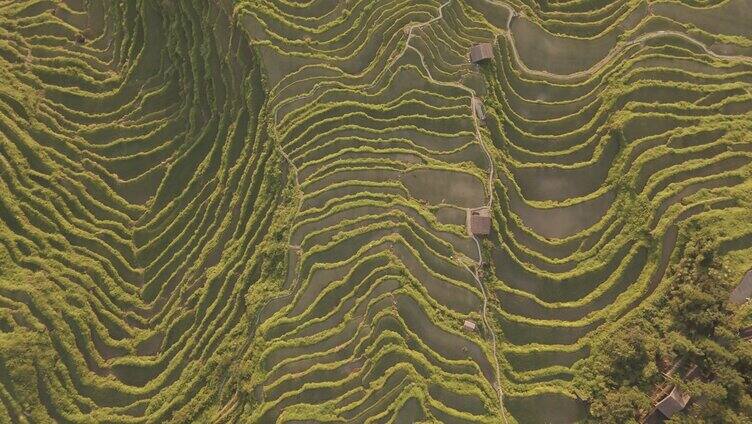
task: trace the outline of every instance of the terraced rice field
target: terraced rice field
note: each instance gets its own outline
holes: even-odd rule
[[[712,1],[346,0],[171,0],[4,0],[0,8],[0,422],[221,422],[568,423],[587,419],[587,405],[576,397],[571,380],[587,362],[593,341],[617,329],[625,317],[665,292],[667,268],[676,261],[682,240],[699,231],[715,233],[738,278],[752,266],[752,54],[752,1]],[[493,230],[488,238],[470,237],[465,227],[466,209],[490,206]],[[467,61],[470,46],[493,42],[493,58],[479,66]],[[483,103],[487,118],[483,123],[471,109],[474,99]],[[476,331],[462,330],[465,319],[477,323]]]

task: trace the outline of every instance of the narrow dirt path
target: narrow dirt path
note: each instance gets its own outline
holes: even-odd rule
[[[476,141],[480,146],[487,158],[489,167],[486,171],[488,175],[487,184],[488,199],[486,206],[490,208],[493,203],[494,161],[482,138],[478,118],[475,112],[474,103],[479,100],[475,91],[471,88],[459,83],[439,81],[433,77],[421,51],[409,43],[414,28],[426,26],[441,19],[443,15],[443,8],[451,2],[450,0],[441,6],[439,16],[423,24],[411,27],[409,31],[405,50],[409,48],[416,52],[425,71],[429,81],[437,85],[455,87],[468,93],[470,97],[470,107],[474,128]],[[501,413],[504,423],[508,422],[504,405],[504,395],[501,385],[501,373],[498,359],[496,335],[488,319],[488,295],[480,275],[483,263],[482,248],[477,236],[471,235],[477,247],[479,261],[475,272],[465,265],[464,266],[473,277],[480,289],[483,297],[482,318],[485,327],[491,335],[492,349],[496,379],[493,384],[498,396]]]
[[[743,55],[723,55],[710,50],[708,46],[688,35],[679,31],[665,30],[647,33],[630,40],[617,42],[608,54],[588,69],[569,74],[556,74],[545,71],[529,69],[518,54],[511,26],[512,19],[520,15],[508,4],[504,2],[493,0],[484,0],[488,3],[506,8],[509,12],[506,29],[498,32],[498,34],[506,38],[509,42],[512,48],[511,50],[516,63],[520,69],[529,74],[563,81],[582,78],[596,73],[605,66],[613,62],[614,57],[620,54],[629,47],[633,45],[640,44],[651,39],[667,36],[675,36],[683,39],[699,47],[707,54],[717,59],[724,60],[737,60],[745,62],[752,62],[752,57]]]
[[[489,167],[486,171],[488,175],[487,182],[488,199],[486,206],[490,208],[493,202],[494,161],[482,138],[479,123],[474,108],[474,102],[480,100],[474,90],[460,83],[436,80],[432,75],[422,52],[409,43],[415,36],[414,31],[430,25],[443,19],[443,9],[453,1],[448,0],[439,7],[437,16],[425,22],[409,25],[403,29],[407,36],[404,46],[400,52],[392,57],[385,65],[385,70],[392,68],[403,56],[410,49],[417,53],[428,80],[433,84],[457,88],[469,94],[470,101],[469,106],[473,120],[475,138],[487,158]],[[472,236],[477,248],[479,260],[475,271],[464,265],[480,288],[483,297],[482,318],[485,327],[490,334],[496,379],[493,385],[498,397],[501,415],[505,424],[508,422],[504,405],[504,395],[501,385],[501,375],[497,351],[497,340],[495,334],[488,318],[488,297],[486,289],[479,274],[483,263],[482,250],[480,242],[476,237]],[[271,299],[259,309],[254,326],[258,327],[260,315],[264,308],[273,301],[290,296],[294,291],[297,281],[293,281],[288,292]],[[299,188],[299,182],[297,176],[298,170],[281,145],[277,145],[278,150],[287,163],[294,174],[295,183]],[[277,140],[276,125],[271,130]],[[378,77],[370,85],[376,84]],[[299,201],[298,212],[301,207]]]

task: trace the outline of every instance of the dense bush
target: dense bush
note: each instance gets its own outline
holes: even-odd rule
[[[676,384],[693,399],[684,413],[675,415],[670,422],[745,422],[752,413],[752,345],[739,337],[739,325],[734,306],[727,300],[733,285],[713,249],[714,244],[706,238],[687,242],[680,261],[670,272],[671,289],[652,306],[626,321],[615,331],[597,342],[591,360],[581,365],[576,382],[580,395],[590,402],[590,414],[593,421],[620,423],[637,421],[653,408],[651,397],[665,384]],[[693,366],[697,366],[693,379],[686,376]],[[668,378],[664,376],[674,364],[679,364]]]

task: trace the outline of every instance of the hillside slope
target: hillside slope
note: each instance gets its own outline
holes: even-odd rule
[[[211,1],[9,0],[0,7],[0,422],[349,422],[568,423],[588,419],[588,404],[579,398],[573,379],[590,363],[592,347],[619,330],[626,319],[665,296],[685,242],[700,235],[711,239],[736,282],[752,265],[752,21],[750,0],[709,3],[617,1],[551,2],[480,0],[279,0]],[[492,223],[489,237],[470,235],[466,227],[467,212],[488,207]],[[468,52],[477,43],[492,43],[492,57],[479,64],[469,63]]]

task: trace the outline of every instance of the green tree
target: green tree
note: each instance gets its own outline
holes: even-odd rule
[[[627,387],[620,387],[616,390],[607,392],[603,398],[599,399],[592,403],[590,409],[591,415],[601,423],[608,424],[636,423],[639,419],[642,411],[649,409],[651,405],[650,398],[642,391],[635,388]]]
[[[595,422],[612,423],[635,422],[653,407],[649,396],[662,384],[678,384],[693,400],[684,412],[671,418],[670,423],[749,423],[752,415],[752,345],[739,337],[740,324],[735,316],[735,308],[728,299],[733,283],[727,280],[722,263],[713,250],[714,243],[707,239],[697,239],[686,243],[681,261],[671,269],[671,288],[666,296],[656,302],[654,307],[645,308],[640,315],[629,319],[617,330],[594,343],[591,359],[580,364],[575,382],[581,397],[589,401],[591,418]],[[684,365],[677,368],[668,382],[661,372],[676,363]],[[687,376],[688,371],[696,366],[691,376]]]

